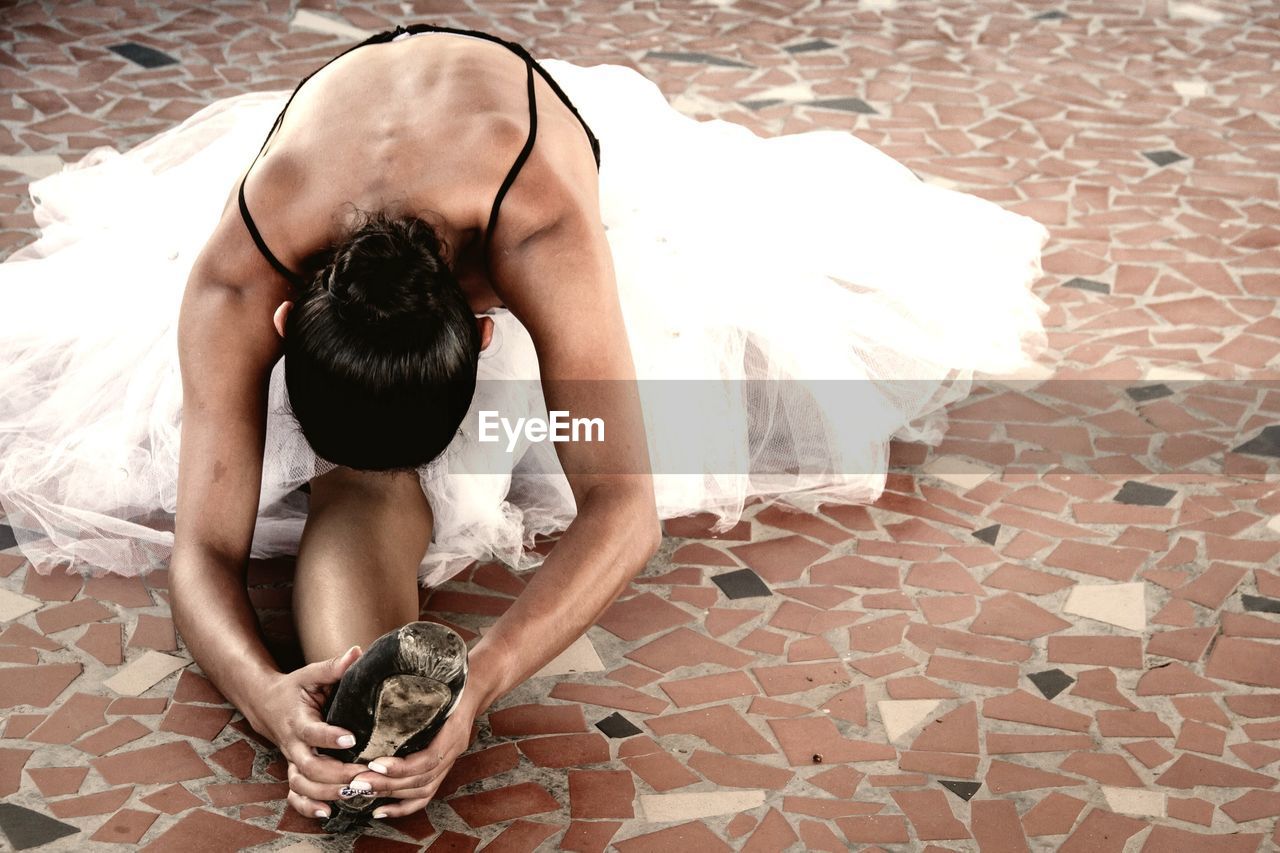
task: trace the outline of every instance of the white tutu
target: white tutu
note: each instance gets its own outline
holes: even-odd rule
[[[762,494],[808,510],[823,502],[868,502],[882,492],[891,436],[938,441],[942,406],[967,394],[973,372],[1015,372],[1043,345],[1043,303],[1031,292],[1048,232],[1041,224],[977,197],[923,183],[905,166],[848,133],[821,131],[764,139],[731,122],[693,120],[672,109],[656,86],[630,68],[543,62],[601,141],[600,200],[643,401],[660,516],[671,517],[704,510],[735,522],[749,497]],[[176,341],[177,317],[189,267],[210,233],[237,178],[258,148],[289,93],[268,91],[217,101],[175,128],[123,154],[104,148],[30,187],[42,236],[0,267],[0,496],[25,556],[42,572],[60,563],[130,575],[165,565],[172,548],[182,396]],[[422,564],[423,583],[439,584],[473,560],[495,557],[526,568],[539,558],[523,550],[537,534],[562,530],[574,517],[573,499],[551,443],[481,443],[465,430],[419,477],[435,514],[434,539]],[[296,488],[324,469],[291,419],[280,361],[272,373],[259,515],[251,552],[257,558],[297,552],[308,501]],[[529,335],[508,311],[497,310],[494,343],[483,353],[470,424],[479,410],[499,410],[504,417],[546,416],[536,381],[538,370]],[[672,380],[705,379],[691,404]]]

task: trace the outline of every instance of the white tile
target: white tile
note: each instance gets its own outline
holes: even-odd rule
[[[153,651],[149,651],[118,670],[115,675],[103,682],[106,687],[121,695],[138,696],[171,674],[188,665],[190,661]]]
[[[60,172],[64,164],[59,156],[45,154],[25,155],[0,156],[0,169],[15,171],[36,179]]]
[[[1014,371],[998,374],[990,374],[978,371],[975,375],[980,378],[1001,381],[1013,381],[1030,383],[1030,386],[1020,386],[1019,390],[1027,390],[1052,377],[1055,372],[1055,365],[1035,362],[1028,362]]]
[[[1280,515],[1275,516],[1268,522],[1267,527],[1271,530],[1280,533]]]
[[[531,676],[532,677],[601,671],[606,669],[588,635],[584,634],[578,638],[563,651]],[[478,630],[481,636],[485,635],[492,625],[481,625]]]
[[[812,88],[809,84],[801,82],[782,86],[773,87],[750,95],[750,100],[773,99],[778,99],[786,101],[804,101],[813,100],[817,97]]]
[[[947,456],[939,456],[931,459],[921,468],[924,472],[953,485],[966,490],[976,487],[996,473],[992,469],[959,457]]]
[[[555,658],[533,674],[533,677],[571,673],[603,671],[605,668],[594,646],[586,634],[578,638]]]
[[[1135,631],[1146,631],[1145,584],[1141,582],[1120,584],[1078,584],[1072,587],[1063,609],[1064,613],[1076,615]]]
[[[290,27],[294,29],[347,38],[357,41],[361,41],[375,34],[373,30],[365,30],[354,26],[343,21],[333,19],[323,15],[303,9],[298,9],[290,22]]]
[[[15,619],[42,606],[43,602],[2,589],[0,589],[0,622],[7,622]]]
[[[1203,374],[1188,370],[1161,366],[1156,366],[1147,371],[1143,378],[1150,381],[1197,381],[1207,379]]]
[[[886,10],[895,8],[896,4],[896,0],[861,0],[861,5],[863,9],[874,10]]]
[[[320,853],[321,848],[317,847],[305,842],[298,842],[287,847],[279,849],[274,853]]]
[[[1172,85],[1176,92],[1181,95],[1191,97],[1200,97],[1209,95],[1209,86],[1205,81],[1191,80],[1184,81],[1174,81]]]
[[[1196,3],[1186,2],[1169,2],[1168,7],[1169,16],[1174,19],[1188,19],[1203,23],[1216,23],[1225,19],[1225,14],[1219,11]]]
[[[646,820],[650,822],[671,822],[684,821],[749,810],[764,803],[766,794],[761,790],[746,790],[742,791],[721,791],[702,793],[678,793],[640,796],[641,807]]]
[[[921,177],[924,183],[944,189],[952,190],[960,186],[958,182],[945,177],[926,174],[922,174]]]
[[[1102,791],[1107,804],[1113,812],[1136,815],[1164,817],[1166,808],[1165,794],[1152,790],[1129,788],[1119,788],[1103,786]]]
[[[895,741],[931,715],[940,704],[939,700],[887,700],[876,703],[889,741]]]

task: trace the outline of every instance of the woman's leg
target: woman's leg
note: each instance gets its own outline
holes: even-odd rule
[[[297,631],[305,658],[309,663],[339,655],[356,643],[366,648],[380,635],[419,618],[418,567],[430,541],[433,514],[415,473],[376,474],[340,467],[310,480],[310,508],[297,555],[293,602]]]

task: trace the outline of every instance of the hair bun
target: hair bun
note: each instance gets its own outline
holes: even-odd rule
[[[432,227],[424,220],[411,216],[392,218],[380,212],[362,215],[362,220],[344,242],[333,253],[329,262],[317,274],[318,283],[326,289],[340,315],[346,320],[372,325],[383,325],[398,318],[418,316],[427,308],[428,282],[452,276],[442,256],[442,241]]]

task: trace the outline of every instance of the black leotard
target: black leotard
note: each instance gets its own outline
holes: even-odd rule
[[[533,72],[537,71],[583,126],[591,146],[597,169],[600,164],[600,143],[562,89],[541,65],[520,45],[485,32],[425,24],[415,24],[408,27],[397,26],[395,30],[379,33],[337,55],[300,81],[273,124],[263,144],[254,160],[255,164],[275,130],[279,127],[285,112],[300,88],[316,73],[331,62],[351,51],[367,45],[387,42],[404,33],[441,32],[478,37],[506,46],[525,61],[528,71],[528,91],[530,122],[528,138],[498,191],[492,207],[485,235],[485,247],[486,251],[496,223],[500,204],[532,150],[536,137],[537,117]],[[239,208],[247,229],[258,248],[271,266],[295,284],[303,284],[303,277],[289,269],[272,253],[250,215],[246,202],[243,187],[247,172],[238,190]]]

